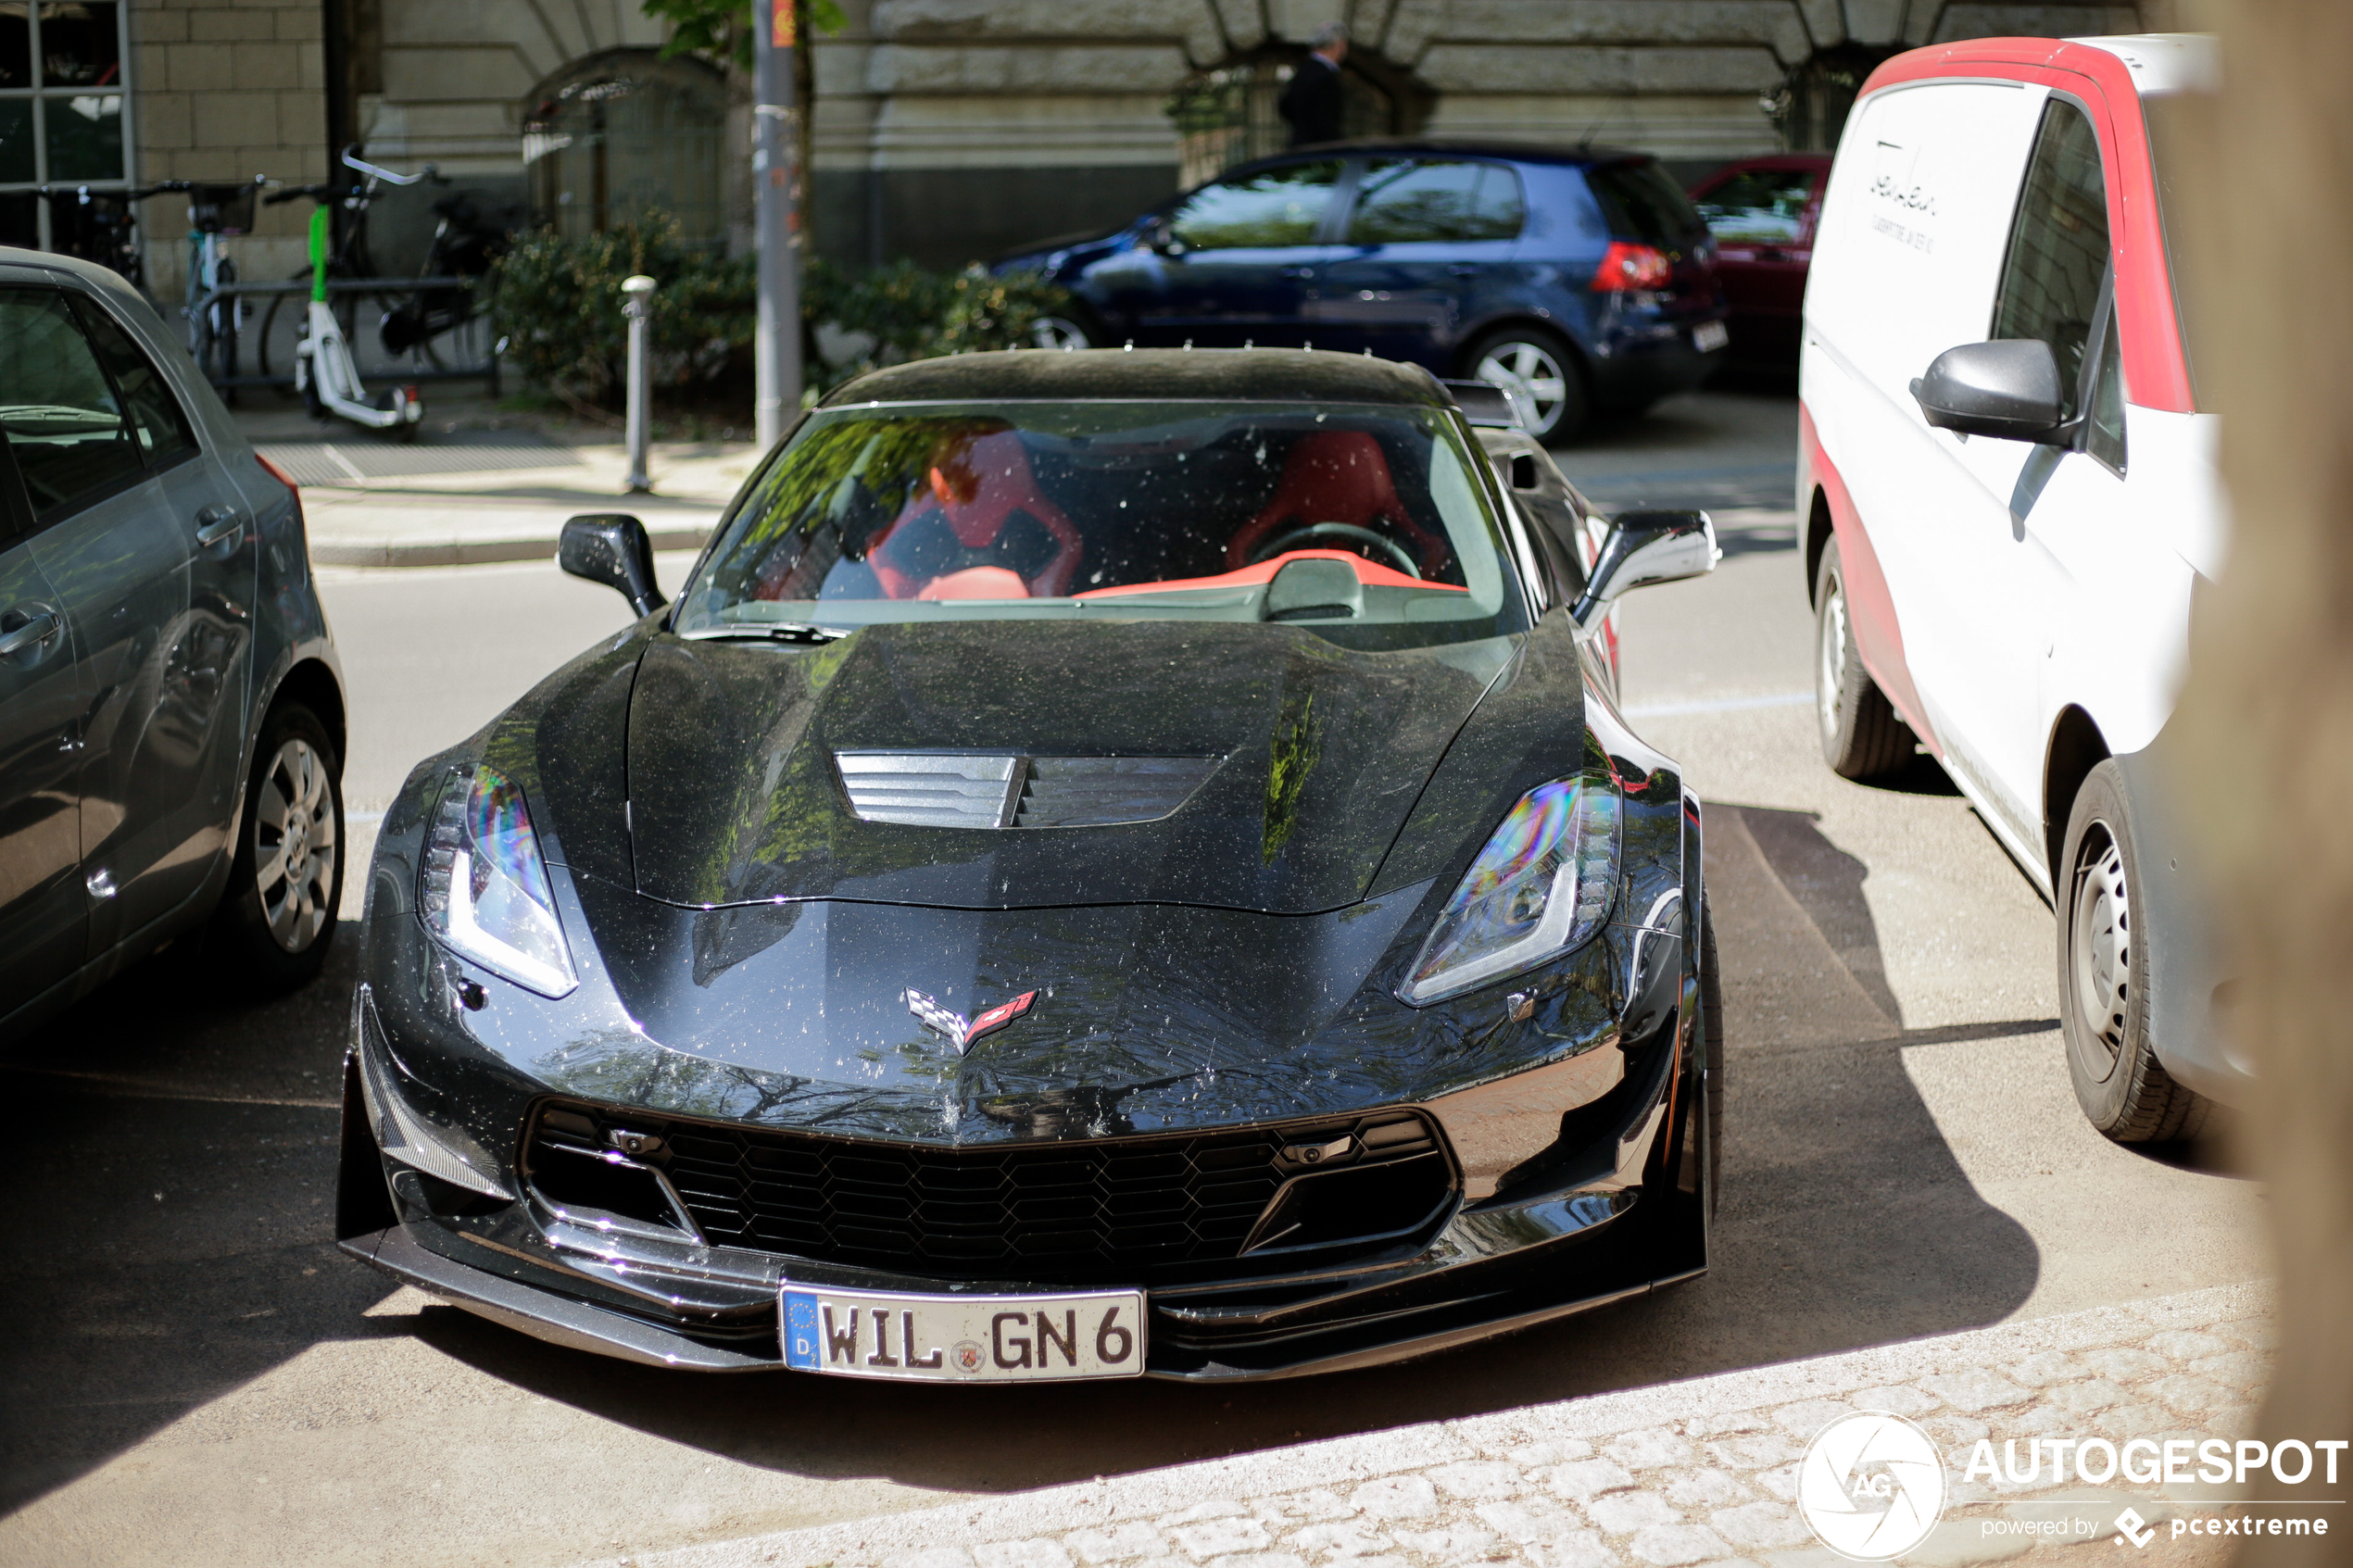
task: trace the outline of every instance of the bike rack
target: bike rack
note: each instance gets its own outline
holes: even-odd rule
[[[197,357],[199,366],[209,366],[215,358],[216,339],[210,326],[214,307],[242,295],[297,295],[307,300],[314,289],[310,278],[280,281],[241,282],[214,287],[192,308],[203,338],[203,350]],[[430,291],[459,289],[474,292],[484,280],[454,277],[331,279],[325,284],[329,293],[408,298]],[[495,351],[480,365],[436,370],[409,366],[366,372],[377,379],[403,383],[486,378],[489,396],[499,396],[499,363]],[[290,388],[295,384],[290,369],[284,375],[240,374],[233,367],[225,377],[206,371],[209,383],[218,389],[266,386]]]

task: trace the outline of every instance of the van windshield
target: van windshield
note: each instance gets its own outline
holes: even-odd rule
[[[1069,618],[1290,621],[1350,648],[1390,649],[1488,637],[1525,629],[1526,612],[1491,504],[1453,422],[1439,409],[1375,406],[1169,402],[998,402],[876,405],[814,412],[741,496],[684,598],[673,629],[686,637],[820,636],[881,621]]]

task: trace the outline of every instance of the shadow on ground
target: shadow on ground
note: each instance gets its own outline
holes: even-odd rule
[[[812,1476],[880,1475],[928,1489],[1013,1489],[1758,1364],[1991,1323],[2015,1310],[2033,1288],[2040,1260],[2021,1227],[1975,1196],[1901,1066],[1903,1043],[1861,887],[1865,872],[1796,813],[1710,809],[1710,890],[1726,961],[1728,1135],[1712,1273],[1677,1290],[1397,1369],[1224,1388],[1152,1383],[1011,1389],[913,1387],[779,1374],[713,1377],[660,1372],[557,1349],[446,1308],[367,1319],[388,1286],[327,1242],[336,1117],[330,1107],[352,975],[351,930],[325,978],[305,994],[258,1009],[203,1000],[195,979],[162,961],[127,977],[6,1055],[21,1102],[45,1105],[0,1234],[18,1272],[0,1317],[8,1401],[1,1506],[12,1508],[101,1462],[190,1410],[321,1342],[406,1332],[482,1373],[596,1416],[745,1462]],[[2025,1019],[1939,1037],[1980,1038],[2051,1026]]]

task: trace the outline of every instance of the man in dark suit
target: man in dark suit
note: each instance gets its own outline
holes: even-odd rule
[[[1342,136],[1342,90],[1339,69],[1349,47],[1344,25],[1334,21],[1319,28],[1311,40],[1312,54],[1298,69],[1277,100],[1277,110],[1291,128],[1290,146],[1337,141]]]

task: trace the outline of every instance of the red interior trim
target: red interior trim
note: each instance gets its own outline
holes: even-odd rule
[[[1379,565],[1347,552],[1325,548],[1290,551],[1241,570],[1214,576],[1163,581],[1095,589],[1071,596],[1080,599],[1182,590],[1252,586],[1268,582],[1285,564],[1301,559],[1333,559],[1349,564],[1363,585],[1408,587],[1468,593],[1467,587],[1426,581]]]
[[[1807,470],[1825,494],[1840,551],[1846,596],[1858,651],[1866,669],[1920,741],[1940,759],[1944,749],[1924,719],[1924,710],[1908,671],[1900,622],[1881,564],[1841,475],[1822,447],[1809,410],[1800,399],[1801,445]]]
[[[2196,412],[2167,265],[2146,129],[2137,89],[2121,59],[2101,48],[2048,39],[1988,38],[1912,51],[1882,63],[1869,77],[1856,101],[1893,85],[1947,78],[1991,78],[2021,82],[2070,93],[2090,108],[2101,148],[2117,282],[2118,320],[2129,401],[2137,406],[2171,412]]]

